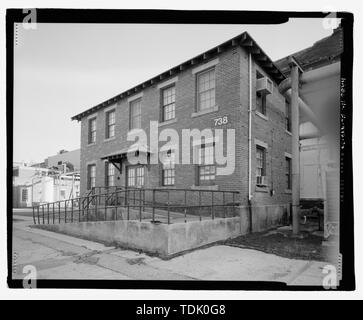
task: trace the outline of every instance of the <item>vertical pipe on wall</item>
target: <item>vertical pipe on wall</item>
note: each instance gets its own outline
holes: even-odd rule
[[[248,122],[248,200],[250,201],[252,198],[251,186],[252,182],[251,175],[251,160],[252,154],[251,156],[252,150],[252,57],[250,52],[248,58],[249,56],[248,62],[249,70],[248,75],[249,73],[249,104],[248,117],[249,115]]]
[[[252,231],[252,209],[251,205],[252,193],[252,175],[251,171],[252,151],[252,56],[250,52],[249,52],[248,56],[249,80],[249,98],[248,117],[249,115],[248,122],[248,197],[249,219],[249,228],[250,234]]]

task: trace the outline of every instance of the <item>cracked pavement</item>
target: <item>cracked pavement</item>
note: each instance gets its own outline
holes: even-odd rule
[[[127,280],[233,280],[256,281],[277,281],[295,285],[322,285],[323,274],[322,269],[328,263],[322,262],[298,260],[285,258],[255,250],[219,245],[187,253],[169,260],[164,260],[134,251],[111,247],[98,243],[38,229],[33,229],[28,226],[33,223],[31,217],[21,216],[14,216],[13,233],[13,254],[14,260],[13,279],[20,279],[24,278],[23,269],[25,265],[32,265],[36,267],[38,279],[104,279]]]

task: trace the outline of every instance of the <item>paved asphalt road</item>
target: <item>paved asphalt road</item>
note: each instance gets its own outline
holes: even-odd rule
[[[170,260],[163,260],[133,251],[110,247],[97,243],[43,230],[30,228],[33,219],[25,213],[19,216],[17,211],[14,216],[13,231],[13,254],[15,258],[13,278],[24,278],[23,269],[26,265],[32,265],[36,267],[38,279],[115,279],[160,280],[231,280],[260,281],[278,281],[296,285],[322,285],[324,262],[296,260],[284,258],[254,250],[219,245],[204,249],[194,251]]]

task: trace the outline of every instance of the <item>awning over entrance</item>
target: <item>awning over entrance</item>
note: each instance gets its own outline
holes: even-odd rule
[[[101,156],[101,160],[106,160],[111,163],[117,168],[120,173],[122,173],[122,162],[128,161],[127,160],[129,155],[132,155],[137,157],[140,154],[145,154],[147,158],[147,163],[151,162],[150,161],[150,156],[151,152],[149,147],[144,145],[140,145],[138,146],[132,145],[134,146],[124,148],[118,151],[114,152],[113,152],[102,157]]]

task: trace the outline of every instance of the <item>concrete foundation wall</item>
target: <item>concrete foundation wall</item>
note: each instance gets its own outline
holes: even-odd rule
[[[100,242],[108,244],[114,244],[133,249],[143,250],[143,251],[160,255],[165,257],[216,242],[243,235],[248,233],[250,229],[250,221],[252,215],[252,231],[257,232],[265,230],[282,224],[284,216],[288,214],[289,208],[285,205],[276,205],[272,206],[254,207],[251,216],[248,207],[240,207],[240,215],[236,217],[209,220],[193,221],[185,223],[163,224],[155,224],[148,221],[141,221],[129,220],[81,222],[77,223],[67,223],[51,225],[37,225],[37,227],[51,231],[58,232],[86,239]]]

